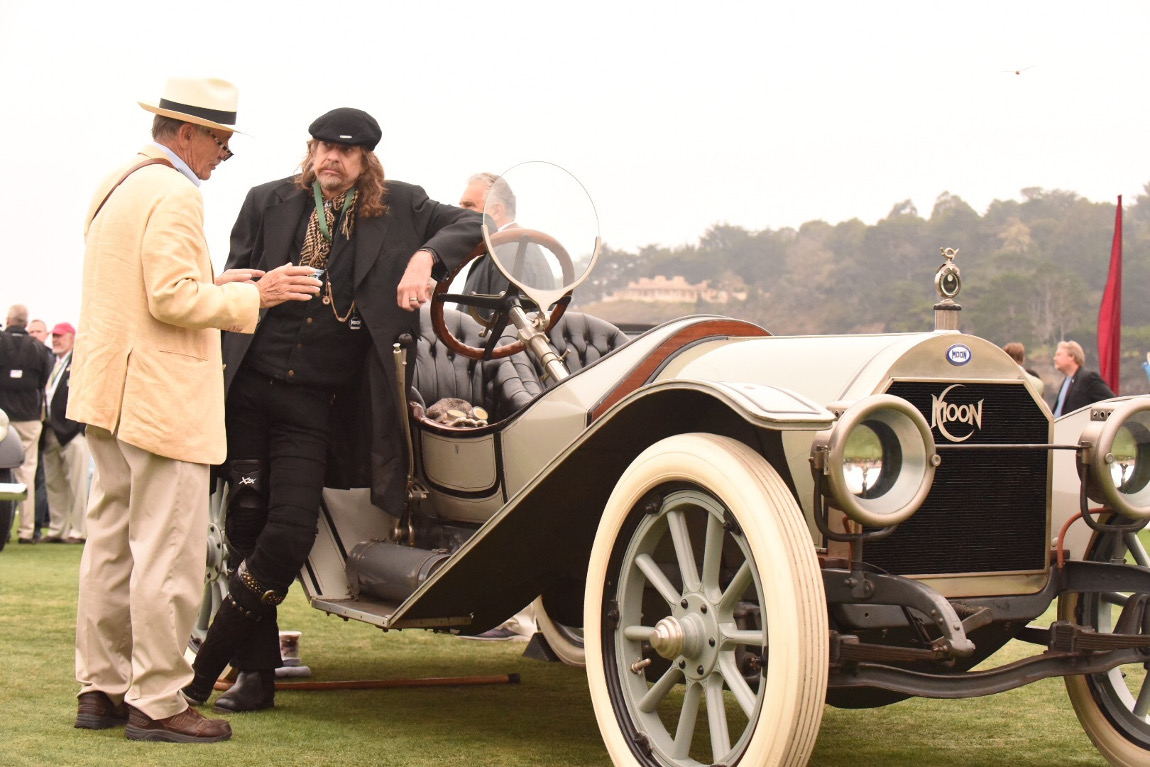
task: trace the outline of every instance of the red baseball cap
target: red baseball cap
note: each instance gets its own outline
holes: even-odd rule
[[[59,335],[70,334],[74,336],[76,333],[75,328],[70,323],[64,322],[55,325],[52,330],[50,335]]]

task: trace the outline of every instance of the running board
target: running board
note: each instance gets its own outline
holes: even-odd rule
[[[464,628],[473,622],[471,616],[454,618],[448,617],[407,619],[393,622],[391,619],[398,609],[398,604],[353,599],[335,600],[311,598],[311,606],[328,614],[375,625],[385,630],[415,628],[444,630],[451,628]]]

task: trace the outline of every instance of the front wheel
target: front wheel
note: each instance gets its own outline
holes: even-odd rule
[[[762,456],[737,441],[706,433],[671,436],[647,449],[626,470],[607,503],[592,550],[585,598],[586,667],[598,726],[614,764],[650,767],[698,767],[702,765],[806,765],[820,729],[828,670],[828,624],[822,581],[812,540],[802,514],[781,478]]]
[[[1099,674],[1067,676],[1065,682],[1072,705],[1085,731],[1102,755],[1118,767],[1143,767],[1150,763],[1150,677],[1147,672],[1148,663],[1124,665]],[[1116,592],[1068,594],[1059,605],[1060,618],[1074,621],[1102,632],[1112,632],[1124,606],[1136,595]],[[1092,561],[1123,563],[1150,568],[1146,545],[1147,532],[1118,534],[1096,534],[1088,547],[1085,559]],[[1138,633],[1149,633],[1144,619]]]

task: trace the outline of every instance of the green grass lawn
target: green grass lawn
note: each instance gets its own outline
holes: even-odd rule
[[[308,607],[296,587],[281,609],[281,628],[301,630],[301,655],[316,681],[445,677],[518,673],[523,681],[517,685],[278,693],[274,711],[229,716],[235,735],[229,742],[201,746],[126,742],[123,730],[87,731],[73,729],[76,686],[72,669],[78,545],[12,545],[0,553],[0,708],[4,736],[0,765],[196,766],[378,765],[404,767],[463,765],[517,767],[605,765],[609,763],[597,732],[583,670],[521,658],[523,644],[473,642],[421,631],[383,633],[374,627],[330,617]],[[812,764],[822,767],[908,766],[1047,767],[1054,765],[1106,765],[1079,727],[1060,680],[1048,680],[1001,695],[965,701],[912,700],[875,710],[827,709]]]

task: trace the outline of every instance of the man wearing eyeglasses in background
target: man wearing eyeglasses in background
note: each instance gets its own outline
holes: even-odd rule
[[[100,182],[88,212],[79,333],[74,347],[67,418],[87,425],[87,437],[96,468],[86,516],[88,541],[80,565],[75,676],[81,685],[75,728],[104,729],[126,724],[127,739],[179,742],[213,742],[232,736],[227,722],[202,716],[179,693],[193,675],[183,653],[200,606],[207,543],[209,466],[223,461],[226,453],[220,330],[253,333],[261,308],[312,297],[320,287],[306,269],[289,265],[269,272],[242,268],[214,275],[203,228],[203,201],[198,187],[231,152],[227,145],[234,131],[238,93],[231,83],[213,79],[171,78],[159,102],[139,102],[154,115],[151,144]]]

